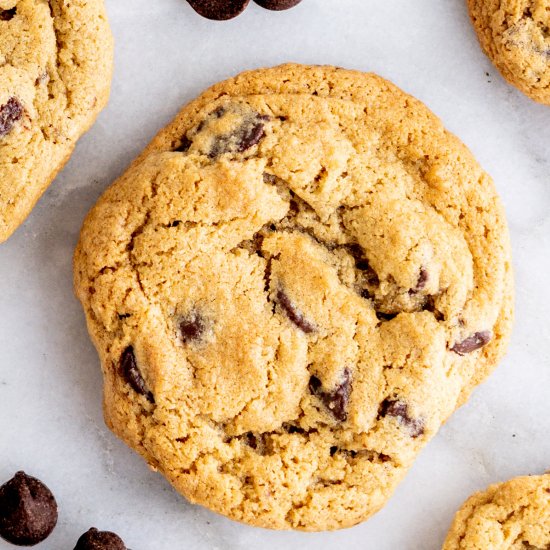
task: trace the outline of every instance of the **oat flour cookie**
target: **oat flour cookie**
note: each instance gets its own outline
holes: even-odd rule
[[[102,0],[0,0],[0,242],[6,240],[28,215],[36,202],[68,159],[78,138],[88,129],[107,100],[110,86],[112,57],[112,41]]]
[[[536,101],[550,105],[550,0],[468,0],[470,14],[483,49],[505,78],[512,84]]]
[[[366,519],[384,504],[417,455],[450,414],[490,372],[503,354],[510,330],[512,301],[509,241],[503,212],[492,182],[465,147],[422,104],[375,75],[330,68],[290,65],[249,72],[215,86],[188,105],[105,194],[87,217],[75,257],[75,282],[105,374],[105,414],[108,425],[189,499],[243,522],[266,527],[317,530],[342,528]]]
[[[540,476],[520,477],[507,482],[490,486],[486,491],[475,494],[466,501],[455,518],[442,550],[545,550],[550,548],[550,474]]]

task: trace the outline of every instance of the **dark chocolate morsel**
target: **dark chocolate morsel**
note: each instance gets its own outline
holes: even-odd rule
[[[153,394],[147,389],[145,382],[138,368],[133,348],[132,346],[128,346],[123,352],[120,361],[120,369],[127,383],[131,386],[133,390],[142,395],[151,403],[155,402]]]
[[[315,326],[304,317],[303,313],[296,308],[287,295],[282,289],[279,289],[276,296],[277,302],[291,321],[306,334],[312,333],[316,330]]]
[[[264,117],[258,117],[256,120],[248,125],[244,125],[237,148],[238,152],[243,152],[247,150],[260,142],[265,135],[264,124]]]
[[[248,5],[250,0],[188,0],[188,2],[197,13],[202,16],[209,19],[219,21],[231,19],[241,14]]]
[[[226,153],[243,153],[261,141],[265,136],[265,122],[269,120],[268,116],[254,114],[252,117],[248,116],[243,121],[232,133],[224,135],[217,136],[214,140],[208,155],[209,158],[214,159]],[[218,117],[222,116],[223,112]]]
[[[24,110],[22,105],[18,99],[14,97],[10,97],[6,104],[0,106],[0,137],[7,135],[12,129],[16,122],[22,118]]]
[[[313,376],[310,378],[309,385],[310,392],[321,400],[325,406],[338,421],[343,422],[347,419],[347,409],[351,391],[351,373],[349,369],[345,369],[343,373],[342,380],[332,391],[324,391],[322,388],[322,383],[317,377]]]
[[[121,538],[114,533],[107,531],[100,531],[95,528],[90,528],[87,532],[82,535],[78,540],[74,550],[128,550]]]
[[[203,317],[195,311],[188,316],[180,321],[179,327],[182,340],[184,343],[188,343],[200,340],[206,330],[206,323]]]
[[[0,21],[9,21],[14,18],[17,12],[17,8],[15,7],[7,10],[4,10],[0,9]]]
[[[13,544],[21,546],[32,546],[39,543],[48,537],[56,525],[58,517],[57,503],[51,491],[39,480],[26,474],[22,471],[18,471],[13,478],[0,487],[0,537]]]
[[[378,312],[377,310],[376,315],[379,321],[389,321],[395,318],[399,314],[395,313],[388,313]]]
[[[302,0],[254,0],[258,5],[266,9],[276,11],[280,11],[292,8],[299,4]]]
[[[464,355],[470,353],[479,349],[483,347],[491,341],[492,335],[490,331],[484,331],[475,333],[461,342],[456,343],[450,350],[460,355]]]
[[[180,144],[174,151],[183,153],[187,152],[190,148],[192,144],[192,141],[185,136],[183,136]]]
[[[424,422],[420,419],[412,418],[409,414],[408,409],[408,405],[402,401],[386,399],[381,403],[379,411],[379,418],[389,416],[393,417],[398,419],[399,423],[406,427],[409,431],[411,437],[414,438],[421,436],[424,432]]]
[[[378,285],[380,282],[377,274],[371,266],[368,260],[365,258],[363,249],[359,244],[355,243],[347,246],[347,249],[352,256],[355,260],[355,265],[357,269],[363,272],[363,276],[366,283],[370,285]]]
[[[429,275],[427,270],[423,268],[421,268],[417,282],[416,287],[410,290],[409,289],[409,294],[413,295],[419,292],[425,288],[427,283],[429,279]]]

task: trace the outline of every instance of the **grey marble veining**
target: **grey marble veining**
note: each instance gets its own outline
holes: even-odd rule
[[[505,83],[479,49],[462,0],[306,0],[297,8],[276,15],[252,5],[238,20],[215,24],[197,17],[183,0],[106,0],[116,40],[116,69],[111,102],[92,130],[80,142],[73,157],[26,222],[0,250],[0,481],[21,468],[47,481],[60,503],[60,522],[53,535],[39,549],[71,549],[79,535],[92,525],[119,533],[133,550],[278,549],[316,549],[439,550],[455,510],[471,492],[515,475],[542,472],[550,468],[549,406],[550,380],[550,107],[539,106]],[[72,293],[71,256],[84,215],[107,186],[181,106],[208,85],[244,69],[289,61],[331,64],[380,73],[426,103],[464,141],[494,178],[507,210],[512,237],[516,275],[517,317],[510,352],[497,371],[449,421],[420,457],[385,509],[365,524],[346,531],[321,534],[277,533],[242,526],[187,503],[105,428],[101,416],[101,378],[96,354],[86,332],[83,315]]]

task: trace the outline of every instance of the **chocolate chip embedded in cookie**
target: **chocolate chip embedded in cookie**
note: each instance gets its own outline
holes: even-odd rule
[[[487,549],[496,550],[521,549],[541,550],[550,548],[550,473],[545,475],[519,477],[503,483],[491,485],[486,491],[474,494],[463,504],[456,516],[443,546],[443,550],[470,550]]]
[[[382,507],[421,449],[502,357],[510,331],[512,301],[510,249],[504,215],[491,181],[464,146],[421,104],[377,76],[331,68],[289,65],[246,73],[215,86],[186,107],[103,196],[86,219],[75,255],[75,285],[101,358],[105,382],[105,415],[107,424],[190,499],[236,520],[269,528],[310,530],[338,529],[365,520]]]
[[[530,0],[468,0],[470,15],[483,49],[505,78],[524,93],[536,101],[550,105],[550,0],[541,0],[534,2]]]
[[[14,126],[23,116],[24,108],[18,99],[12,96],[4,105],[0,105],[0,138],[8,135]]]
[[[33,546],[46,539],[53,530],[56,525],[58,517],[57,506],[55,499],[50,490],[39,480],[20,471],[10,480],[0,487],[0,537],[13,544],[21,546]]]
[[[112,65],[112,40],[102,0],[51,0],[47,2],[0,2],[6,9],[0,8],[0,243],[7,239],[24,220],[40,197],[70,156],[78,139],[90,126],[108,99]]]

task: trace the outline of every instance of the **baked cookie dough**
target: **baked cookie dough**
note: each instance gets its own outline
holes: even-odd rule
[[[484,51],[507,80],[531,98],[539,102],[550,105],[550,0],[468,0],[470,15]]]
[[[287,65],[245,73],[216,85],[185,107],[166,129],[162,130],[123,176],[108,189],[86,218],[75,254],[75,287],[101,360],[105,381],[104,408],[107,425],[173,483],[190,500],[245,523],[276,529],[326,530],[350,526],[368,518],[383,506],[419,452],[458,405],[491,372],[505,351],[512,318],[512,280],[508,232],[503,211],[491,180],[468,151],[425,106],[376,75],[318,66]]]
[[[5,241],[29,214],[34,205],[68,159],[79,137],[89,128],[108,99],[112,65],[112,40],[102,0],[0,0],[0,242]]]
[[[527,476],[491,486],[484,492],[477,493],[468,499],[456,515],[451,529],[443,546],[443,550],[518,550],[522,549],[543,550],[550,548],[550,474],[539,476]]]

